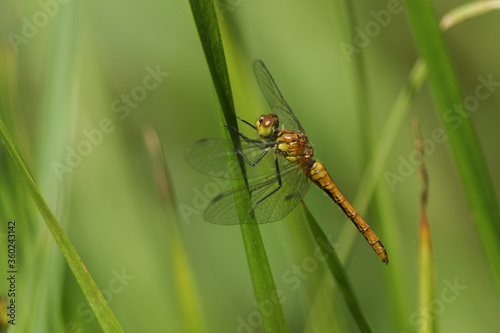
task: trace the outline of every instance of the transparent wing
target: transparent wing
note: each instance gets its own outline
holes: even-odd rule
[[[211,176],[229,178],[241,173],[233,171],[240,167],[238,163],[228,164],[228,156],[240,153],[252,163],[260,158],[264,152],[269,150],[255,166],[245,164],[246,175],[252,207],[247,214],[254,213],[258,223],[274,222],[283,218],[293,210],[307,192],[311,183],[300,166],[290,162],[283,157],[275,154],[274,148],[277,142],[256,142],[241,140],[241,148],[238,152],[232,147],[232,143],[224,140],[213,139],[201,140],[189,149],[186,155],[187,162],[196,169]],[[263,62],[259,60],[254,63],[254,70],[259,85],[273,113],[277,114],[280,122],[286,129],[304,132],[303,128],[279,90],[274,80]],[[244,197],[239,195],[243,191],[247,191],[247,187],[241,187],[220,194],[210,203],[205,212],[204,219],[210,222],[220,224],[230,224],[249,223],[245,221],[240,221],[238,215],[238,208],[244,205],[235,198]],[[276,169],[275,157],[279,163]]]
[[[234,149],[231,141],[220,139],[204,139],[199,141],[189,148],[185,155],[186,161],[190,166],[197,170],[210,176],[221,178],[230,178],[236,175],[241,175],[239,163],[235,161],[228,162],[228,156],[239,153]],[[271,150],[253,167],[245,163],[246,173],[247,179],[261,178],[270,174],[276,175],[273,156],[275,151]],[[241,140],[241,146],[240,151],[246,158],[252,162],[256,161],[264,152],[267,146],[270,146],[265,142],[260,142],[254,143]]]
[[[281,124],[283,124],[287,130],[293,130],[305,132],[302,126],[281,93],[265,64],[260,60],[256,60],[254,63],[254,70],[258,84],[273,112],[278,115]]]
[[[281,156],[277,156],[278,158],[282,186],[277,190],[279,182],[277,174],[264,176],[249,183],[249,192],[254,213],[256,217],[257,223],[267,223],[277,221],[283,218],[287,215],[296,207],[308,190],[310,186],[310,182],[303,170],[296,165],[291,163]],[[239,197],[239,192],[248,190],[244,187],[218,194],[209,205],[204,214],[204,219],[209,222],[219,224],[233,224],[248,223],[248,221],[241,221],[239,220],[237,207],[241,207],[243,203],[238,202],[236,198]]]

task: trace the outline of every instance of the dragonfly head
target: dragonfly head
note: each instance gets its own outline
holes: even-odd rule
[[[279,120],[277,115],[275,114],[267,114],[269,115],[262,116],[257,120],[256,124],[256,128],[258,133],[260,137],[265,138],[263,139],[269,138],[277,132],[279,127]]]

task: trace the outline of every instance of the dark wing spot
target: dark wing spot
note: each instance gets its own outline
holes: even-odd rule
[[[285,201],[287,200],[291,200],[296,197],[299,198],[300,198],[300,195],[297,193],[291,193],[287,195],[287,197],[286,195],[284,199]]]
[[[225,197],[224,193],[222,193],[218,195],[212,200],[212,204],[217,203],[215,202],[219,201]]]

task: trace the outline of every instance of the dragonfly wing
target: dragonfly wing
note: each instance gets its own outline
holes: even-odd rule
[[[205,139],[199,141],[189,148],[185,156],[186,162],[195,169],[210,176],[221,178],[232,178],[241,174],[239,163],[234,158],[228,159],[232,155],[239,154],[233,149],[231,141],[220,139]],[[247,179],[261,178],[264,174],[275,173],[274,169],[273,152],[271,151],[253,167],[244,162]],[[251,162],[255,161],[265,150],[265,143],[261,142],[255,143],[242,140],[240,151]]]
[[[249,216],[253,208],[257,223],[267,223],[277,221],[283,218],[291,212],[302,199],[307,192],[310,186],[310,181],[302,170],[295,165],[287,161],[283,157],[278,157],[280,166],[281,187],[279,187],[279,181],[276,174],[266,176],[252,182],[248,186],[252,207],[248,212]],[[238,215],[238,208],[244,204],[235,198],[245,197],[243,191],[247,191],[247,187],[243,187],[223,193],[214,198],[205,211],[204,218],[208,222],[220,224],[232,224],[249,223],[250,219],[241,222]]]
[[[278,116],[281,124],[285,125],[285,128],[293,130],[297,130],[305,133],[304,129],[281,93],[269,71],[265,65],[261,60],[256,60],[254,63],[254,71],[261,90],[271,108]]]

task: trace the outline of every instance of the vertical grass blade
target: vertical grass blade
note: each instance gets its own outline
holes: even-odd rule
[[[346,273],[338,257],[326,236],[318,224],[305,204],[302,201],[302,206],[312,234],[319,247],[325,249],[327,253],[323,255],[327,258],[325,260],[331,273],[337,282],[348,308],[352,315],[361,332],[371,332],[370,326],[361,311],[361,308],[352,289]]]
[[[373,135],[371,116],[367,74],[365,69],[364,52],[357,54],[352,54],[348,64],[346,68],[349,87],[348,91],[352,94],[351,99],[354,112],[357,118],[358,127],[358,131],[361,138],[361,147],[362,151],[361,158],[364,164],[370,158],[371,152],[371,144]],[[334,20],[342,34],[344,40],[353,40],[354,34],[352,28],[356,26],[356,22],[354,10],[352,1],[347,0],[335,0],[331,2],[334,9],[335,16]]]
[[[166,162],[158,135],[152,128],[144,131],[143,136],[151,158],[154,171],[154,177],[160,199],[165,212],[166,221],[169,238],[168,242],[170,246],[170,262],[172,267],[178,306],[181,317],[180,319],[184,328],[184,332],[202,333],[207,331],[204,322],[195,281],[190,264],[188,256],[182,236],[178,226],[178,219],[175,200],[171,186],[172,183],[169,176]]]
[[[79,36],[79,17],[80,2],[71,2],[60,15],[56,15],[51,23],[54,27],[54,31],[47,43],[47,48],[54,50],[44,68],[46,72],[44,76],[43,98],[41,102],[39,111],[42,116],[36,123],[38,132],[36,144],[33,145],[36,167],[33,171],[37,181],[37,185],[44,191],[44,198],[55,214],[59,219],[68,206],[68,196],[71,186],[71,182],[59,182],[60,175],[54,170],[54,162],[64,160],[66,152],[65,147],[71,140],[71,128],[76,112],[76,106],[80,102],[78,96],[75,92],[78,85],[80,70],[76,70],[79,50],[78,44]],[[37,279],[32,280],[34,290],[44,290],[44,293],[35,293],[29,303],[33,317],[28,330],[33,331],[42,330],[44,321],[48,330],[65,325],[62,321],[63,315],[61,310],[54,310],[63,308],[64,291],[64,283],[66,268],[63,260],[58,255],[55,244],[45,244],[43,240],[49,237],[47,229],[43,228],[37,232],[37,240],[30,245],[32,253],[39,253],[42,259],[36,260]]]
[[[469,203],[482,244],[497,286],[500,292],[500,227],[500,215],[497,198],[486,163],[483,153],[470,117],[471,111],[467,109],[467,105],[462,95],[456,74],[442,37],[437,18],[430,0],[416,0],[407,2],[407,8],[418,49],[427,67],[431,89],[462,182]]]
[[[421,198],[420,203],[419,243],[418,258],[418,295],[419,309],[431,308],[432,302],[435,298],[434,263],[433,257],[430,227],[426,209],[428,198],[428,194],[429,180],[427,171],[424,162],[424,158],[425,154],[423,141],[421,135],[419,123],[416,118],[413,122],[413,127],[416,149],[419,153],[421,163],[418,169],[422,184]],[[418,333],[431,333],[436,332],[437,322],[436,314],[432,312],[426,321],[419,322]]]
[[[287,329],[281,305],[270,300],[276,298],[277,292],[259,229],[253,216],[246,213],[252,209],[247,193],[246,207],[238,207],[240,220],[246,223],[240,225],[255,295],[258,306],[262,328],[264,332],[287,332]],[[191,7],[194,19],[213,81],[222,113],[220,123],[237,128],[236,116],[224,51],[213,1],[199,0],[190,0]],[[236,148],[239,146],[239,136],[233,131],[224,131],[224,135],[231,138]],[[246,185],[243,181],[233,180],[233,186]],[[271,313],[263,308],[271,303],[273,307]],[[238,162],[241,166],[243,162],[239,157]]]
[[[7,133],[3,123],[0,119],[0,140],[4,145],[23,178],[26,182],[30,193],[40,213],[44,219],[56,242],[64,256],[71,270],[82,290],[100,325],[105,332],[124,332],[115,317],[92,278],[88,272],[73,246],[53,214],[47,205],[37,186],[12,139]]]

